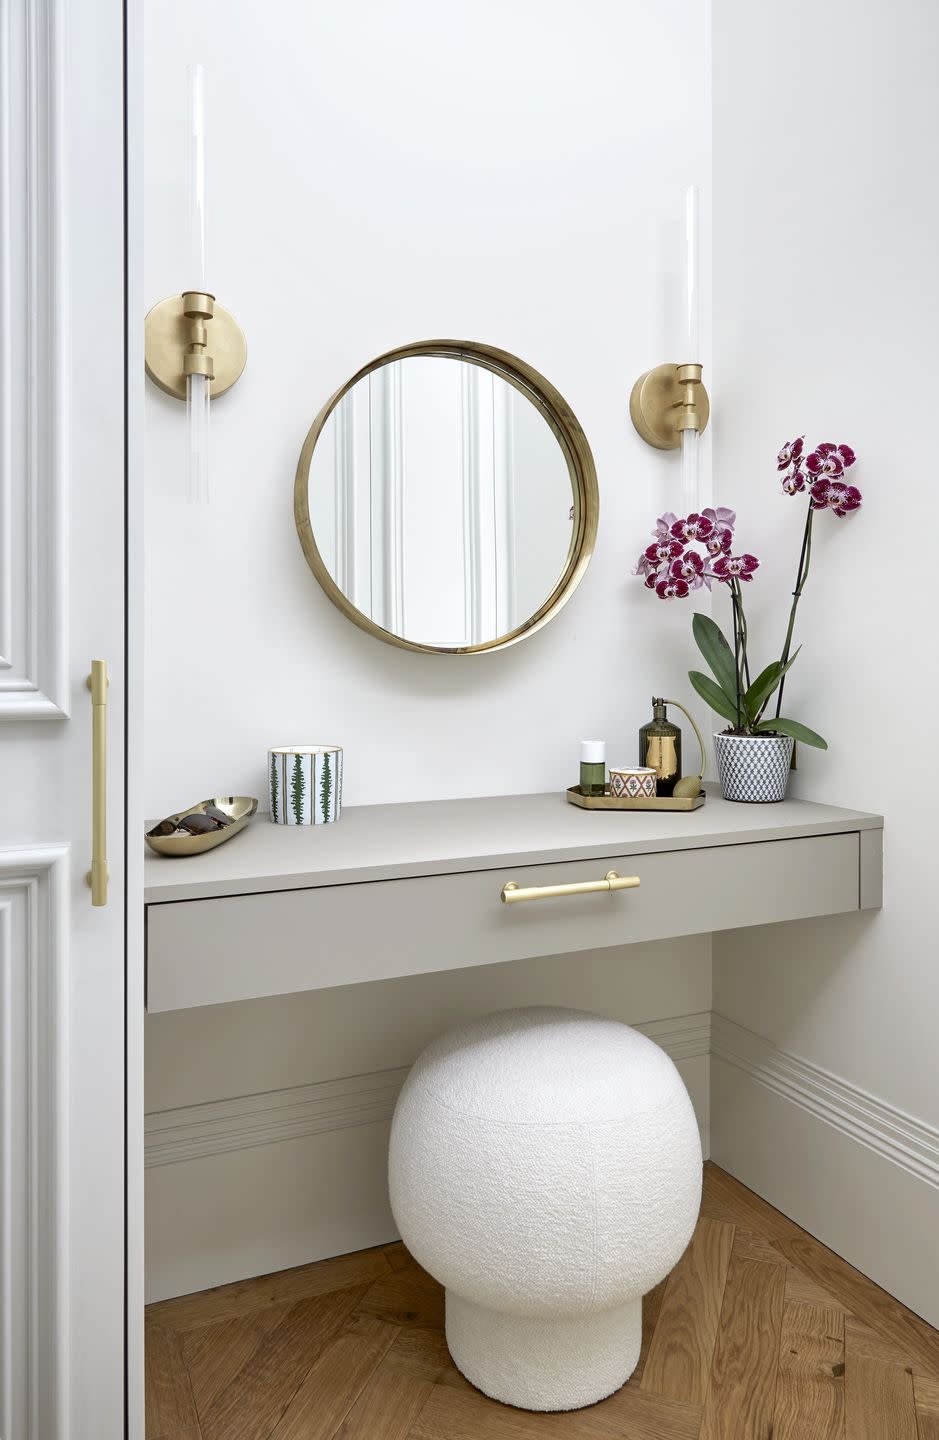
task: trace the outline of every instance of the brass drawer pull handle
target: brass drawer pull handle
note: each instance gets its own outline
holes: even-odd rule
[[[87,682],[92,702],[92,866],[85,879],[92,890],[92,906],[105,906],[108,899],[107,822],[107,711],[109,678],[106,661],[93,659]]]
[[[636,876],[621,877],[615,870],[611,870],[600,880],[585,881],[566,884],[523,888],[513,881],[509,881],[502,887],[501,896],[502,902],[508,904],[571,895],[579,895],[593,893],[610,893],[621,890],[636,888],[640,887],[640,878]]]

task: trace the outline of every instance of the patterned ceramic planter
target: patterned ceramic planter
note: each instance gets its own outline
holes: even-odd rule
[[[743,736],[715,733],[714,738],[718,769],[723,797],[728,800],[751,803],[779,802],[785,798],[790,770],[793,742],[789,736]]]
[[[295,825],[316,825],[334,822],[340,818],[343,765],[342,747],[325,745],[284,747],[270,750],[268,754],[268,774],[271,821],[278,824]]]
[[[656,797],[657,771],[650,767],[620,767],[610,769],[610,793],[612,797],[635,799]]]

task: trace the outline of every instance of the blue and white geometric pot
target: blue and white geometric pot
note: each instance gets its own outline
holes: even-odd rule
[[[726,800],[750,803],[778,802],[785,799],[790,771],[793,741],[790,736],[740,736],[715,732],[714,739],[719,777],[723,796]]]
[[[295,825],[317,825],[335,822],[341,815],[343,760],[342,747],[331,745],[281,747],[268,751],[268,774],[271,821],[278,824]]]

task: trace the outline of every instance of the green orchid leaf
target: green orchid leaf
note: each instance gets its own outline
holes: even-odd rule
[[[761,710],[778,686],[782,678],[791,667],[799,654],[800,646],[789,658],[784,665],[779,661],[771,662],[750,686],[744,698],[749,716],[754,720],[758,717]]]
[[[817,733],[801,723],[781,717],[776,717],[762,721],[753,728],[760,733],[777,732],[814,747],[825,750],[828,748],[827,741]]]
[[[720,628],[712,618],[697,611],[693,618],[693,635],[696,643],[709,666],[717,682],[726,696],[735,697],[737,688],[735,659],[733,651]],[[734,718],[736,718],[736,706],[734,702]]]
[[[714,680],[701,672],[691,671],[689,675],[689,680],[697,692],[708,704],[715,711],[733,724],[737,724],[737,711],[735,703]]]

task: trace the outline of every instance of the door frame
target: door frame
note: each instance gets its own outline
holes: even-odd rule
[[[144,403],[145,399],[143,257],[143,0],[123,0],[124,30],[125,354],[125,674],[126,678],[125,783],[125,1026],[125,1440],[145,1440],[145,1365],[144,1342],[145,1290],[144,1021],[145,1017],[144,804],[145,627],[144,610]]]
[[[101,133],[123,160],[123,183],[116,193],[109,171],[108,250],[124,259],[105,277],[115,299],[103,293],[97,312],[125,341],[106,382],[123,387],[123,426],[111,424],[106,459],[123,479],[123,515],[111,513],[124,542],[116,579],[124,595],[123,655],[107,655],[121,669],[110,709],[113,745],[112,900],[125,908],[114,966],[124,985],[109,992],[124,1023],[124,1092],[116,1144],[123,1150],[123,1233],[113,1236],[121,1296],[104,1311],[123,1348],[101,1353],[108,1380],[122,1400],[99,1440],[143,1437],[143,853],[142,840],[143,518],[139,459],[143,380],[140,171],[140,0],[70,7],[65,0],[27,0],[0,7],[0,424],[0,721],[13,723],[2,738],[14,747],[28,725],[52,738],[52,727],[90,725],[80,660],[72,654],[69,497],[78,473],[72,464],[76,417],[69,409],[77,345],[68,330],[72,304],[77,304],[85,327],[89,228],[78,215],[78,250],[68,243],[75,202],[95,204],[94,125],[123,127]],[[75,1366],[73,1259],[82,1249],[71,1192],[69,1035],[77,974],[69,943],[89,897],[80,877],[87,864],[87,834],[66,806],[61,815],[49,807],[36,819],[58,831],[68,812],[70,827],[61,843],[42,845],[28,825],[0,854],[0,1020],[8,1031],[0,1036],[0,1245],[12,1260],[2,1281],[0,1325],[0,1395],[9,1396],[0,1430],[58,1440],[86,1440],[74,1402],[94,1379]],[[92,72],[75,71],[100,42],[101,53],[121,56],[121,71],[102,69],[101,105],[73,147],[73,95]],[[27,1001],[28,1027],[9,1023]]]

